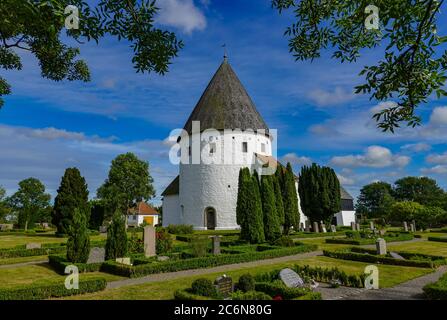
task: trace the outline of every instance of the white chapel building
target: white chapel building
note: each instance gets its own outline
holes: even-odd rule
[[[222,63],[211,80],[191,114],[184,127],[184,132],[177,141],[182,145],[181,154],[182,160],[179,165],[179,174],[162,193],[163,200],[163,226],[183,224],[193,225],[195,230],[226,230],[239,229],[236,219],[236,210],[239,170],[244,167],[257,170],[259,174],[267,174],[269,170],[281,166],[272,155],[273,138],[269,133],[269,128],[257,110],[253,102],[225,57]],[[347,226],[356,219],[351,197],[342,187],[342,201],[344,210],[334,217],[334,223]],[[304,223],[307,219],[298,205],[300,212],[300,221]],[[199,153],[203,159],[196,161]]]

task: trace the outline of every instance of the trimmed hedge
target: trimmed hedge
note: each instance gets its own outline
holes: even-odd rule
[[[338,259],[374,263],[391,265],[408,266],[413,267],[430,268],[434,268],[440,265],[446,264],[447,262],[444,258],[438,260],[436,259],[440,257],[432,256],[435,260],[401,260],[390,257],[385,256],[381,256],[370,253],[360,253],[355,251],[361,250],[364,252],[370,251],[362,248],[361,248],[353,248],[349,249],[345,249],[337,251],[323,250],[323,254],[328,257]],[[429,257],[427,255],[406,253],[404,252],[397,252],[402,256],[407,259],[411,256],[414,257],[419,256],[423,258]]]
[[[173,261],[163,261],[152,263],[141,264],[134,266],[128,266],[117,263],[113,261],[106,261],[103,265],[102,270],[114,274],[133,278],[134,277],[141,277],[151,274],[172,272],[191,269],[208,268],[223,265],[247,262],[259,260],[268,259],[313,251],[317,249],[317,245],[300,244],[294,247],[281,248],[270,250],[249,252],[236,254],[225,254],[208,256],[196,258],[175,260]]]
[[[52,268],[58,273],[64,275],[65,270],[66,266],[73,265],[77,267],[79,272],[83,273],[84,272],[93,272],[100,271],[101,267],[103,263],[89,263],[91,264],[83,263],[73,263],[68,261],[65,255],[50,255],[49,258],[49,263]]]
[[[428,284],[424,286],[423,290],[428,299],[435,300],[447,300],[447,273],[440,278],[437,282]]]
[[[59,282],[51,283],[47,283],[17,286],[13,288],[0,288],[0,300],[37,300],[46,299],[54,297],[61,297],[74,295],[95,292],[103,290],[106,288],[107,282],[105,278],[98,277],[79,281],[79,289],[72,289],[70,290],[66,289],[64,281],[59,280]]]
[[[259,282],[255,284],[255,290],[267,294],[272,297],[279,295],[286,300],[294,299],[305,295],[311,291],[306,288],[289,288],[282,284],[278,284],[270,282]]]
[[[335,244],[339,244],[360,245],[375,244],[376,240],[375,238],[369,239],[366,238],[364,239],[338,238],[335,238],[331,239],[326,239],[325,241],[326,243]],[[414,235],[409,233],[400,233],[395,236],[385,236],[382,238],[386,240],[386,242],[408,241],[409,241],[414,239]]]
[[[443,242],[447,242],[447,237],[428,237],[428,241]]]
[[[327,233],[319,232],[321,233],[309,232],[298,232],[289,234],[289,238],[290,237],[294,239],[299,239],[303,238],[303,239],[307,238],[324,237],[341,236],[346,234],[346,231],[342,231],[332,232],[328,231]]]
[[[14,258],[19,257],[38,256],[52,254],[62,253],[66,251],[66,247],[64,246],[61,246],[57,247],[45,247],[33,249],[24,249],[26,248],[20,249],[15,248],[7,249],[0,249],[0,258]]]

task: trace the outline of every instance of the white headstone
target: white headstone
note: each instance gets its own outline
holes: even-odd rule
[[[336,232],[336,226],[335,225],[331,225],[331,232]]]
[[[125,257],[127,258],[116,258],[116,262],[122,264],[127,265],[131,265],[131,262],[129,257]]]
[[[380,255],[386,255],[387,253],[386,241],[384,239],[380,238],[379,237],[376,241],[376,246],[377,254]]]
[[[356,226],[355,222],[351,222],[351,225],[352,231],[356,231]]]
[[[304,287],[306,285],[305,284],[302,278],[294,271],[288,268],[284,269],[282,269],[279,274],[280,279],[281,279],[286,286],[290,288]]]
[[[409,231],[407,222],[405,220],[403,223],[404,231],[407,232]]]
[[[398,254],[394,252],[390,252],[390,255],[394,258],[400,260],[405,260],[405,258]]]
[[[27,243],[26,245],[26,249],[39,249],[41,248],[41,244],[39,243]]]

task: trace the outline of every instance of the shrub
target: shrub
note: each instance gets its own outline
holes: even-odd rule
[[[290,236],[282,236],[274,242],[274,246],[275,245],[283,247],[291,247],[295,246],[295,244],[293,240]]]
[[[65,246],[58,246],[60,247],[55,247],[49,248],[45,247],[34,249],[28,249],[22,248],[18,249],[14,248],[10,249],[0,249],[0,258],[10,258],[23,257],[34,256],[47,255],[51,253],[55,254],[59,253],[63,253],[67,250]]]
[[[190,243],[190,247],[191,251],[193,257],[203,257],[207,255],[208,251],[208,247],[210,242],[208,238],[200,238],[199,237],[191,239]]]
[[[209,300],[213,298],[192,294],[190,289],[183,290],[179,289],[174,292],[174,299],[179,300],[187,301],[198,300]]]
[[[151,274],[170,272],[192,269],[207,268],[223,265],[239,263],[292,255],[305,252],[313,251],[317,249],[316,245],[301,244],[288,248],[281,248],[259,252],[245,252],[237,254],[224,254],[188,259],[172,260],[154,263],[149,263],[133,266],[128,266],[117,263],[113,261],[108,261],[103,264],[103,271],[118,275],[130,277],[139,277]]]
[[[74,210],[72,223],[68,225],[69,235],[67,242],[67,258],[70,262],[77,263],[86,263],[88,259],[90,251],[90,240],[88,231],[87,226],[87,217],[85,213],[76,207]]]
[[[112,260],[118,258],[124,257],[127,253],[128,249],[128,244],[127,235],[125,227],[125,223],[123,215],[117,210],[112,218],[112,222],[108,228],[106,247],[105,246],[106,256],[106,260]]]
[[[201,278],[194,280],[191,286],[191,292],[194,294],[203,296],[208,297],[217,297],[218,294],[216,288],[210,280],[205,278]]]
[[[74,295],[95,292],[104,290],[107,284],[106,279],[98,277],[79,281],[79,289],[66,289],[64,282],[60,280],[57,282],[51,283],[35,283],[31,285],[22,285],[11,288],[0,288],[0,300],[37,300],[46,299],[54,297],[61,297]]]
[[[428,284],[422,289],[427,297],[428,298],[432,300],[447,300],[447,273],[446,272],[437,282]]]
[[[272,300],[272,297],[263,292],[253,291],[244,292],[240,291],[236,291],[231,295],[232,300]]]
[[[161,230],[156,232],[156,253],[159,254],[164,254],[170,252],[172,248],[173,243],[171,237],[168,232],[164,229]]]
[[[65,256],[63,255],[50,255],[49,258],[49,263],[52,268],[58,273],[62,275],[66,274],[65,273],[65,268],[70,265],[74,265],[79,268],[78,269],[79,272],[96,272],[101,270],[102,263],[77,263],[69,262]]]
[[[167,227],[167,231],[171,234],[191,234],[195,231],[193,231],[193,226],[191,225],[186,225],[182,224],[180,225],[170,225]]]
[[[428,241],[444,242],[447,242],[447,237],[428,237]]]
[[[262,282],[256,283],[255,290],[258,291],[263,292],[268,295],[272,297],[279,295],[286,300],[293,299],[307,294],[310,290],[306,288],[287,288],[284,284],[277,282]]]
[[[253,276],[247,273],[248,274],[243,274],[239,279],[238,283],[237,284],[237,289],[243,291],[241,292],[246,292],[255,290],[255,280]]]

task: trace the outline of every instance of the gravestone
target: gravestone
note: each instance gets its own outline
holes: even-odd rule
[[[168,256],[157,256],[157,260],[160,261],[166,261],[170,259]]]
[[[410,228],[411,232],[415,232],[416,230],[415,231],[415,226],[412,222],[410,225]]]
[[[215,236],[211,236],[212,242],[212,254],[215,255],[219,255],[221,252],[220,248],[220,244],[221,236],[217,236],[217,235]]]
[[[287,268],[280,270],[279,276],[280,278],[287,287],[292,288],[304,287],[306,285],[305,284],[302,278],[294,271],[288,268]]]
[[[99,232],[102,233],[107,233],[107,226],[100,226],[99,228]]]
[[[405,260],[405,258],[398,254],[394,252],[390,252],[390,255],[394,258],[400,260]]]
[[[300,225],[300,230],[299,231],[303,232],[304,230],[304,223],[301,222]]]
[[[416,221],[414,220],[413,219],[412,223],[414,227],[414,231],[418,230],[417,229],[416,225]]]
[[[41,244],[39,243],[27,243],[26,245],[26,249],[39,249],[41,248]]]
[[[232,278],[224,274],[224,275],[219,277],[215,280],[215,284],[218,291],[221,295],[225,298],[229,297],[232,293],[234,288]]]
[[[356,226],[355,222],[351,222],[351,225],[352,231],[356,231]]]
[[[327,232],[326,228],[324,224],[322,224],[320,225],[320,229],[323,233],[327,233]]]
[[[331,232],[335,233],[336,231],[336,226],[335,225],[331,225]]]
[[[380,238],[379,237],[376,241],[376,246],[377,254],[380,255],[386,255],[387,253],[386,241],[384,239]]]
[[[116,258],[116,262],[122,264],[127,265],[131,265],[131,262],[130,257],[127,257],[123,258]]]
[[[310,232],[310,222],[311,221],[307,220],[305,222],[305,230],[306,232]]]
[[[0,224],[0,229],[1,231],[12,230],[13,228],[13,224]]]
[[[379,234],[380,236],[384,236],[386,232],[385,230],[381,229],[380,231],[379,229]]]
[[[93,247],[90,251],[87,263],[101,263],[105,261],[105,248],[95,247]]]
[[[318,224],[319,223],[315,222],[313,224],[313,232],[318,233],[319,231]]]
[[[145,226],[144,229],[143,239],[144,243],[144,249],[145,257],[151,257],[156,255],[156,232],[154,227],[152,226]]]
[[[408,230],[408,225],[406,221],[403,222],[404,231],[407,232],[408,232],[409,228]]]
[[[361,231],[360,224],[358,223],[356,223],[356,231]]]
[[[370,221],[370,229],[373,230],[375,229],[374,224],[374,222],[372,221]]]

